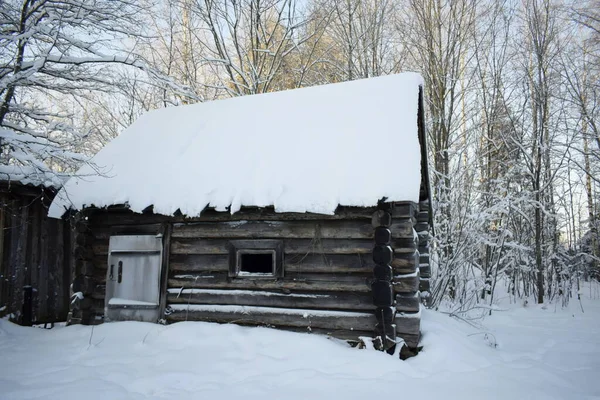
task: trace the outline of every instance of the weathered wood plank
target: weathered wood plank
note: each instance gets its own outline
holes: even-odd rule
[[[162,250],[162,255],[160,277],[160,291],[159,295],[160,299],[159,315],[163,316],[167,305],[167,293],[169,272],[170,258],[170,246],[172,231],[172,224],[165,223],[161,229],[163,237]]]
[[[284,260],[284,273],[360,273],[369,274],[373,271],[370,262],[370,257],[356,254],[348,255],[288,255]],[[171,256],[170,267],[170,271],[176,271],[180,273],[191,272],[227,272],[229,267],[227,255],[202,255],[193,254],[189,255],[178,254]]]
[[[391,265],[395,274],[408,274],[412,273],[416,271],[418,267],[419,255],[417,251],[412,253],[395,253],[394,258],[392,261]]]
[[[26,284],[26,276],[27,272],[26,258],[27,244],[28,226],[27,221],[29,213],[29,209],[26,201],[16,201],[17,206],[14,211],[18,218],[14,218],[11,235],[13,239],[12,247],[13,253],[13,259],[12,264],[14,269],[14,295],[13,300],[14,304],[13,308],[17,313],[17,321],[21,324],[23,315],[22,314],[24,297],[23,294],[23,289]]]
[[[320,240],[304,239],[284,239],[284,251],[286,255],[291,254],[302,254],[306,255],[313,254],[371,254],[373,246],[372,240],[352,239],[324,239]],[[173,238],[171,246],[171,254],[228,254],[229,250],[229,241],[225,239],[177,239]],[[392,243],[395,253],[413,253],[416,249],[416,244],[412,239],[394,239]],[[94,254],[107,254],[107,246],[94,244]]]
[[[33,287],[32,316],[32,321],[37,321],[41,318],[40,311],[40,303],[46,304],[45,298],[39,295],[40,286],[44,286],[48,283],[39,277],[40,261],[40,250],[39,246],[40,240],[40,231],[42,220],[41,203],[35,202],[30,205],[30,215],[28,221],[28,232],[27,259],[26,264],[28,267],[28,272],[29,284]]]
[[[6,213],[4,204],[6,203],[6,197],[0,194],[0,309],[4,309],[0,313],[0,319],[8,312],[8,278],[7,280],[8,272],[8,263],[5,257],[6,253],[4,251],[5,229]]]
[[[431,274],[431,267],[427,264],[421,264],[419,268],[420,272],[420,277],[423,278],[430,278]]]
[[[181,216],[176,217],[157,214],[138,214],[123,209],[117,210],[94,210],[91,214],[89,219],[91,225],[96,226],[126,225],[145,224],[159,224],[167,222],[193,222],[206,221],[210,222],[252,220],[328,220],[353,219],[366,219],[370,220],[372,214],[376,209],[376,207],[347,207],[339,206],[334,215],[307,213],[276,213],[272,207],[258,208],[250,207],[244,208],[233,214],[226,212],[218,212],[213,209],[207,209],[203,211],[201,216],[188,218]],[[410,217],[401,206],[395,215]]]
[[[397,330],[397,336],[400,337],[405,340],[406,345],[411,348],[413,348],[413,349],[417,347],[420,341],[420,333],[414,334],[410,334],[399,332]]]
[[[183,290],[169,289],[168,304],[195,304],[218,305],[236,305],[287,308],[327,309],[336,310],[365,311],[374,311],[371,295],[366,294],[338,293],[296,293],[286,294],[281,292],[267,291],[223,290],[189,289]]]
[[[420,308],[420,296],[418,292],[417,293],[407,294],[397,294],[395,298],[396,300],[396,310],[399,312],[403,312],[414,313],[419,312]]]
[[[404,338],[403,334],[404,335],[418,335],[420,332],[420,326],[421,316],[420,312],[418,313],[404,313],[400,312],[396,314],[394,323],[396,324],[396,330],[398,335]]]
[[[367,221],[355,220],[320,220],[318,221],[248,221],[214,222],[178,223],[173,226],[173,238],[261,238],[270,239],[287,238],[310,239],[314,238],[329,239],[373,239],[373,229]],[[409,219],[395,221],[391,228],[395,237],[412,237],[412,224]]]
[[[429,223],[427,222],[418,222],[415,226],[414,228],[416,232],[420,233],[429,231]]]
[[[299,239],[295,240],[284,240],[284,251],[286,255],[291,254],[303,254],[305,255],[312,254],[371,254],[373,245],[372,240],[356,240],[334,239],[313,240],[303,239]]]
[[[220,275],[214,274],[208,275],[177,275],[170,278],[167,285],[171,288],[186,288],[209,289],[246,289],[265,290],[302,291],[345,292],[370,293],[370,287],[363,282],[316,281],[304,280],[278,280],[256,279],[235,279],[228,281],[225,274]]]
[[[316,273],[287,273],[283,279],[287,281],[304,282],[321,282],[346,283],[369,286],[372,279],[372,273],[362,274],[338,274]],[[231,281],[240,280],[259,280],[257,281],[273,280],[277,278],[263,279],[241,278],[243,277],[231,278],[227,273],[219,272],[214,272],[210,273],[204,272],[199,274],[189,273],[180,274],[171,270],[169,276],[176,279],[182,277],[194,277],[195,280],[208,279],[223,279]]]
[[[418,290],[420,281],[418,272],[404,275],[395,275],[392,280],[392,283],[395,293],[413,293]]]
[[[227,272],[229,269],[229,262],[228,255],[224,254],[219,254],[215,255],[211,254],[172,254],[170,258],[170,264],[169,268],[172,273],[201,272]]]
[[[308,328],[282,327],[278,327],[278,329],[299,333],[314,334],[321,335],[351,342],[358,342],[360,337],[372,338],[374,335],[373,329],[368,331],[348,330],[327,329],[313,328],[315,327]]]
[[[429,212],[427,211],[422,211],[418,213],[417,218],[417,222],[429,222]]]
[[[288,255],[284,260],[286,273],[329,273],[333,274],[356,273],[372,274],[372,263],[370,255],[355,254],[319,255],[312,254],[307,256],[299,255]]]
[[[391,211],[392,217],[397,218],[405,217],[408,218],[412,218],[416,213],[418,209],[417,204],[412,202],[395,202],[393,208]]]
[[[191,306],[181,305],[180,307],[170,306],[171,312],[167,317],[167,321],[200,321],[254,325],[281,326],[288,326],[300,328],[306,327],[324,329],[369,331],[376,325],[376,320],[374,315],[370,313],[362,313],[335,311],[332,312],[300,309],[282,309],[262,307],[214,306]]]
[[[48,315],[49,320],[59,320],[64,312],[62,301],[62,294],[65,289],[62,285],[64,270],[66,264],[64,261],[64,232],[63,234],[64,225],[61,220],[52,219],[51,223],[54,239],[54,249],[51,251],[52,257],[49,261],[51,272],[49,282],[49,291],[48,306],[51,311]]]
[[[420,279],[419,288],[419,290],[423,292],[427,292],[430,291],[430,279],[428,278],[422,278],[424,279]]]
[[[111,235],[155,235],[160,233],[162,229],[162,225],[157,223],[139,223],[141,224],[123,225],[101,225],[91,226],[91,231],[96,239],[108,241]]]

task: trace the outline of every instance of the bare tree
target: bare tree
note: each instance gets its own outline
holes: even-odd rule
[[[47,171],[46,163],[58,168],[68,168],[86,159],[68,151],[72,148],[73,140],[82,135],[71,123],[72,117],[61,104],[67,101],[76,101],[94,92],[112,93],[118,83],[114,73],[123,67],[136,68],[152,74],[152,70],[122,44],[124,40],[134,41],[143,34],[137,21],[142,11],[136,1],[122,0],[60,0],[7,0],[0,3],[0,46],[3,50],[0,54],[0,143],[3,153],[3,162],[33,166]],[[176,86],[169,78],[156,76],[167,86]],[[177,85],[185,93],[184,85]]]
[[[218,83],[214,88],[223,91],[230,96],[260,93],[295,87],[294,82],[289,80],[291,74],[282,72],[291,69],[289,63],[300,45],[309,38],[299,36],[306,21],[304,17],[298,10],[296,0],[198,0],[187,3],[191,18],[199,24],[200,29],[195,29],[190,33],[201,49],[198,60],[201,66],[205,66],[212,75],[218,77]]]

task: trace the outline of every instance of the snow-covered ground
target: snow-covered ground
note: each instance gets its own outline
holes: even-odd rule
[[[600,399],[600,294],[597,286],[591,293],[584,291],[582,305],[574,299],[565,310],[558,305],[503,305],[507,311],[496,311],[482,322],[483,331],[438,312],[423,312],[424,350],[419,356],[403,362],[380,352],[350,348],[345,343],[315,335],[284,332],[268,329],[188,322],[168,326],[131,322],[104,324],[94,328],[82,326],[58,327],[50,330],[20,327],[0,319],[0,399],[59,399],[63,400],[172,399],[402,399]]]

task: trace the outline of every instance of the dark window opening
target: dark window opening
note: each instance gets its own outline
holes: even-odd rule
[[[283,243],[279,240],[270,240],[260,239],[258,240],[234,240],[229,242],[229,266],[228,277],[232,278],[253,279],[280,279],[284,277],[283,264]]]
[[[274,262],[274,252],[270,251],[269,252],[259,253],[239,253],[240,261],[239,270],[241,274],[274,274],[274,267],[273,269]]]

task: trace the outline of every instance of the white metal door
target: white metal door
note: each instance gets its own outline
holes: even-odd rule
[[[160,299],[160,283],[162,256],[162,237],[153,235],[130,235],[126,236],[111,236],[110,240],[109,249],[105,305],[105,315],[108,320],[131,320],[154,321],[158,320],[158,310]]]
[[[112,279],[109,275],[113,288],[112,294],[109,305],[158,305],[159,301],[160,269],[160,253],[112,253],[109,264],[109,268],[113,270]]]

